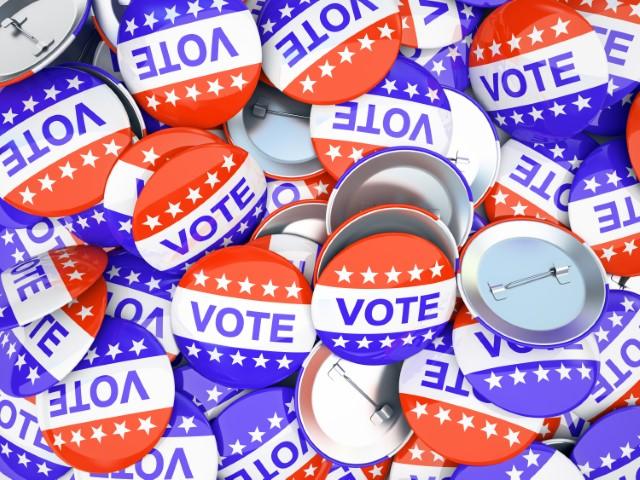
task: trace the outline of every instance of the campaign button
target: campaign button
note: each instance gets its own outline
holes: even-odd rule
[[[69,466],[52,452],[44,439],[38,424],[33,398],[15,398],[0,391],[0,464],[0,472],[4,474],[6,479],[15,480],[40,480],[48,478],[57,478],[69,472]]]
[[[100,278],[107,262],[107,257],[103,250],[90,246],[75,246],[52,251],[18,264],[0,274],[0,330],[26,325],[64,306],[83,293]]]
[[[620,100],[602,109],[589,123],[584,131],[595,135],[608,136],[620,136],[624,135],[627,122],[632,105],[633,93],[629,93]]]
[[[458,244],[463,245],[468,237],[473,218],[473,202],[471,190],[460,170],[451,162],[435,152],[417,147],[391,147],[373,153],[354,164],[340,179],[330,195],[327,210],[327,229],[330,233],[351,217],[369,208],[387,204],[405,204],[425,210],[438,216],[447,226]],[[380,187],[381,178],[385,187]]]
[[[42,217],[29,214],[21,210],[17,209],[5,201],[0,198],[0,225],[9,228],[22,228],[30,226],[42,218]]]
[[[300,373],[296,387],[296,410],[304,433],[315,450],[333,463],[354,467],[361,467],[380,463],[389,459],[408,441],[411,431],[403,416],[398,397],[398,379],[400,372],[400,363],[373,366],[353,363],[335,355],[323,343],[318,343],[305,361]]]
[[[640,326],[640,295],[628,291],[616,290],[610,290],[605,309],[593,331],[593,335],[596,339],[600,351],[601,363],[597,381],[589,397],[575,410],[576,414],[585,419],[591,420],[617,408],[637,405],[640,398],[640,376],[638,356],[640,345],[636,332]]]
[[[261,223],[257,226],[252,236],[252,240],[263,236],[283,233],[296,235],[313,241],[321,245],[327,240],[326,223],[326,212],[327,202],[320,200],[300,200],[300,201],[289,203],[277,209],[264,218]]]
[[[250,392],[250,390],[228,387],[212,381],[198,373],[197,371],[187,364],[174,369],[173,371],[176,390],[187,396],[205,415],[208,420],[214,419],[232,403]]]
[[[606,0],[597,0],[593,2],[582,2],[582,0],[563,0],[582,15],[591,25],[599,37],[606,54],[609,76],[607,87],[607,95],[604,106],[608,106],[618,101],[635,89],[640,83],[640,11],[637,5],[607,2]]]
[[[310,121],[311,136],[316,153],[327,171],[337,180],[354,163],[370,153],[385,147],[396,146],[415,146],[428,148],[444,156],[448,151],[452,133],[452,113],[445,93],[434,77],[416,63],[400,55],[383,80],[370,90],[355,99],[332,105],[315,105],[311,108]]]
[[[20,228],[0,227],[0,240],[0,270],[5,270],[17,264],[54,249],[68,247],[83,244],[81,240],[70,231],[69,226],[64,224],[60,219],[44,217],[36,217],[36,222],[29,226]]]
[[[133,0],[123,15],[118,34],[117,56],[124,81],[136,100],[152,117],[172,126],[187,126],[203,128],[212,128],[223,123],[237,113],[248,101],[258,82],[262,57],[260,41],[254,20],[241,0],[218,1],[208,4],[199,0],[192,1],[156,0],[152,3],[142,0]]]
[[[441,331],[452,314],[456,297],[456,286],[453,267],[445,253],[434,244],[420,237],[404,233],[381,233],[360,239],[336,254],[320,273],[312,297],[312,318],[319,337],[327,347],[340,357],[350,361],[365,364],[386,364],[401,361],[417,353]]]
[[[106,314],[116,318],[135,322],[145,328],[159,340],[168,356],[173,361],[180,352],[173,336],[171,322],[171,300],[180,278],[155,270],[140,258],[123,251],[111,251],[108,256],[109,261],[104,273],[107,286],[108,296]]]
[[[605,273],[600,262],[592,250],[572,232],[564,228],[542,220],[526,219],[509,219],[492,223],[475,234],[462,251],[458,271],[458,285],[461,296],[472,315],[482,324],[505,339],[519,344],[541,349],[572,344],[590,332],[604,309],[606,297]]]
[[[278,254],[290,262],[302,273],[309,284],[313,283],[313,274],[315,265],[321,246],[312,240],[292,234],[282,233],[277,234],[267,235],[251,241],[249,244],[256,247],[263,248]]]
[[[481,480],[491,478],[503,478],[529,480],[554,480],[558,479],[569,480],[583,480],[584,478],[574,463],[566,456],[559,451],[549,446],[538,443],[534,443],[524,452],[515,457],[497,464],[488,466],[459,466],[451,480]]]
[[[0,350],[8,356],[0,364],[0,389],[12,396],[26,397],[42,392],[64,378],[82,359],[93,342],[100,327],[104,316],[107,293],[104,281],[100,279],[77,298],[65,306],[24,327],[19,326],[0,333]]]
[[[213,381],[235,388],[259,388],[274,384],[292,374],[300,366],[315,342],[316,333],[311,322],[311,289],[300,271],[283,257],[264,249],[246,245],[226,248],[210,254],[192,265],[180,282],[172,302],[172,325],[177,344],[188,362],[203,375]]]
[[[167,479],[181,478],[188,479],[215,480],[218,467],[216,439],[206,418],[201,411],[182,394],[176,393],[172,412],[166,429],[157,443],[150,452],[135,464],[106,475],[101,473],[90,473],[75,469],[75,480],[87,480],[95,478],[127,479],[134,480]]]
[[[470,61],[470,80],[475,95],[499,126],[513,137],[523,140],[538,142],[548,142],[572,136],[583,130],[604,104],[607,93],[608,69],[605,52],[595,31],[583,17],[569,6],[550,0],[541,0],[533,4],[526,0],[515,0],[498,7],[480,25],[472,43]]]
[[[274,86],[292,98],[306,103],[319,104],[335,104],[355,98],[374,87],[390,69],[397,56],[400,44],[401,28],[397,3],[384,0],[352,0],[348,2],[337,2],[333,0],[321,0],[310,2],[295,2],[292,8],[285,0],[271,0],[264,5],[258,20],[258,24],[263,54],[263,71]]]
[[[218,474],[219,479],[251,480],[261,478],[282,478],[300,480],[306,475],[316,480],[325,480],[331,463],[325,461],[311,446],[303,433],[296,414],[293,388],[275,387],[260,390],[247,395],[231,405],[212,422],[213,431],[218,441],[218,452],[221,459]]]
[[[253,158],[244,151],[231,145],[211,143],[191,148],[175,155],[172,161],[164,163],[150,178],[142,190],[135,206],[132,231],[135,245],[141,257],[154,268],[162,271],[175,270],[211,251],[231,245],[244,243],[262,218],[266,197],[266,183],[263,173]]]
[[[543,219],[569,227],[569,216],[568,212],[569,194],[575,173],[590,153],[597,147],[597,143],[585,134],[578,134],[577,136],[552,143],[532,143],[511,139],[502,145],[500,167],[497,182],[490,192],[484,204],[487,216],[491,221],[522,216]]]
[[[244,149],[256,160],[268,177],[295,180],[321,173],[324,168],[316,157],[311,140],[309,125],[310,106],[293,100],[278,90],[260,81],[251,98],[241,111],[233,117],[224,126],[231,143]],[[287,141],[283,143],[280,132],[287,132]]]
[[[414,434],[411,438],[394,457],[389,475],[388,480],[414,480],[419,479],[446,480],[450,479],[457,465],[457,464],[446,459],[436,452],[432,450],[421,441],[418,436]]]
[[[632,104],[626,124],[626,139],[630,158],[633,169],[637,172],[640,171],[640,96],[636,96]]]
[[[66,2],[23,2],[19,1],[3,2],[2,21],[0,32],[0,44],[4,47],[0,53],[0,62],[2,69],[0,76],[0,87],[23,81],[53,62],[69,49],[81,33],[91,10],[92,1],[87,0],[74,0]]]
[[[632,276],[640,274],[640,254],[636,254],[636,241],[640,239],[640,185],[630,163],[625,140],[615,140],[602,145],[591,153],[575,174],[569,197],[569,217],[572,230],[589,244],[596,253],[608,273],[625,276]]]
[[[122,18],[130,1],[94,0],[93,1],[93,18],[96,29],[104,41],[104,45],[115,52],[116,50],[118,32]]]
[[[570,439],[574,441],[578,439],[587,431],[590,426],[590,422],[581,417],[572,411],[565,413],[558,417],[554,417],[545,419],[543,426],[538,436],[538,441],[545,441],[555,439]]]
[[[2,166],[0,173],[0,196],[13,206],[32,214],[54,216],[73,214],[99,202],[102,198],[106,179],[121,150],[130,143],[133,135],[125,108],[109,86],[95,76],[82,71],[58,67],[51,67],[17,84],[6,87],[0,93],[4,119],[0,128],[0,159]]]
[[[161,345],[148,331],[132,322],[111,318],[106,318],[93,344],[85,356],[69,375],[60,382],[36,397],[37,416],[44,437],[57,456],[78,470],[100,473],[112,472],[134,464],[151,451],[161,437],[171,415],[174,399],[174,384],[170,363]]]
[[[435,77],[438,82],[444,87],[448,87],[463,91],[469,87],[468,64],[469,47],[472,41],[472,35],[468,34],[463,40],[441,48],[427,49],[418,49],[402,46],[399,52],[404,56],[410,59],[424,68]]]
[[[443,47],[459,41],[473,31],[482,18],[482,13],[479,8],[474,8],[470,5],[453,0],[423,1],[425,0],[401,0],[399,5],[402,27],[401,43],[405,46],[424,49],[431,49]]]
[[[106,183],[104,195],[105,218],[112,234],[121,245],[130,252],[139,255],[132,236],[132,219],[136,203],[142,189],[152,174],[173,156],[183,150],[200,145],[219,142],[217,137],[202,130],[187,128],[171,128],[160,132],[146,136],[125,150],[116,161]]]
[[[101,202],[83,211],[62,219],[65,227],[81,240],[89,244],[105,248],[120,246],[119,243],[113,235],[111,229],[108,224],[107,218],[105,218],[105,210],[103,202]]]
[[[481,203],[496,180],[500,164],[501,153],[499,137],[496,130],[487,114],[477,102],[468,95],[451,88],[443,88],[450,105],[452,117],[452,132],[450,145],[445,155],[456,165],[468,183],[471,190],[475,207]]]
[[[377,479],[382,480],[388,478],[388,473],[390,468],[391,460],[389,459],[367,467],[354,467],[344,466],[336,464],[332,464],[331,469],[325,480],[373,480]]]
[[[586,479],[623,480],[636,478],[640,469],[640,446],[638,434],[638,428],[640,417],[640,407],[631,407],[629,408],[622,408],[610,413],[594,424],[576,444],[570,456]]]
[[[510,412],[533,417],[550,417],[567,413],[588,397],[597,379],[600,357],[595,338],[590,336],[563,348],[545,349],[528,347],[504,340],[474,320],[465,306],[456,314],[453,333],[453,343],[460,369],[477,392],[489,401]]]
[[[441,336],[437,337],[420,352],[403,363],[399,384],[401,405],[410,426],[425,445],[452,461],[469,465],[488,465],[503,461],[520,453],[534,441],[542,426],[544,419],[523,416],[508,412],[486,400],[475,391],[460,369],[452,345],[452,332],[449,326]]]
[[[316,175],[306,179],[288,180],[278,180],[267,177],[267,190],[266,213],[270,214],[278,209],[295,202],[306,200],[328,200],[330,194],[335,184],[335,179],[327,172],[323,171],[320,175]]]

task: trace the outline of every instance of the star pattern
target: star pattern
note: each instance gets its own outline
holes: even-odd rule
[[[42,479],[52,478],[57,478],[68,471],[68,466],[48,461],[28,450],[26,450],[14,443],[4,438],[0,442],[0,456],[2,460],[9,468],[10,473],[12,468],[18,474],[25,478]]]
[[[576,458],[576,462],[579,469],[586,479],[595,478],[599,478],[605,476],[618,475],[614,472],[624,473],[624,467],[635,462],[640,456],[640,435],[636,435],[632,441],[621,440],[620,445],[615,445],[603,444],[603,449],[598,449],[598,453],[588,457],[588,461],[584,461],[586,451]],[[623,445],[621,441],[626,441]]]
[[[109,290],[110,284],[122,286],[143,293],[150,294],[156,297],[169,301],[171,300],[179,281],[179,277],[175,277],[162,272],[156,271],[150,268],[139,269],[128,266],[128,261],[129,255],[125,253],[123,254],[111,254],[104,275]]]

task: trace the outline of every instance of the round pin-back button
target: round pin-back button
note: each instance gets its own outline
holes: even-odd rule
[[[119,0],[93,0],[94,23],[107,48],[116,51],[117,40],[119,28],[126,9],[130,1],[128,0],[123,1]]]
[[[207,419],[199,409],[182,394],[176,392],[170,419],[166,429],[157,443],[150,452],[136,463],[118,471],[115,475],[134,480],[146,480],[154,478],[189,478],[207,480],[215,480],[218,467],[217,448],[216,440]],[[89,480],[93,478],[103,478],[103,474],[96,474],[75,470],[75,479],[80,480]]]
[[[302,428],[311,445],[324,457],[335,463],[348,466],[361,466],[372,465],[391,458],[405,443],[412,433],[403,416],[398,397],[398,379],[400,372],[400,363],[381,366],[362,365],[350,362],[335,355],[320,342],[304,362],[296,388],[296,408]]]
[[[0,86],[20,82],[49,65],[72,44],[81,31],[89,15],[92,1],[86,0],[73,0],[62,4],[55,2],[30,2],[10,1],[3,4],[2,21],[0,31],[0,43],[3,47],[0,57],[0,63],[3,67],[0,76]]]
[[[232,403],[250,392],[250,390],[227,387],[218,383],[213,382],[199,373],[189,365],[184,365],[173,370],[175,384],[176,390],[186,395],[205,415],[208,420],[214,419]]]
[[[430,448],[452,461],[469,465],[483,465],[494,464],[517,455],[533,442],[543,424],[543,420],[510,413],[485,400],[477,394],[461,372],[452,347],[452,332],[449,326],[441,336],[437,337],[420,352],[404,362],[399,380],[400,400],[406,419],[417,436]]]
[[[499,126],[515,138],[539,142],[547,142],[572,136],[583,130],[603,105],[607,92],[608,70],[605,52],[596,33],[586,20],[569,6],[550,0],[543,0],[533,3],[526,0],[515,0],[499,7],[484,20],[474,37],[470,57],[470,79],[475,95]]]
[[[264,176],[256,162],[244,151],[236,147],[224,144],[209,144],[191,148],[174,156],[172,161],[164,163],[145,185],[136,203],[133,218],[133,237],[138,251],[143,259],[153,267],[162,271],[180,268],[186,263],[195,260],[207,252],[231,245],[244,243],[261,219],[266,199],[266,184]]]
[[[5,270],[17,264],[54,249],[78,245],[84,243],[69,231],[69,226],[62,223],[59,219],[42,217],[32,225],[24,228],[0,228],[2,243],[0,243],[0,270]]]
[[[152,116],[169,125],[212,128],[225,122],[237,113],[248,101],[258,82],[262,53],[256,25],[242,0],[217,1],[207,5],[200,2],[157,0],[151,4],[143,0],[133,0],[125,11],[119,28],[117,51],[118,59],[124,81],[138,103]]]
[[[250,242],[250,245],[261,248],[264,248],[280,255],[290,262],[302,273],[309,284],[312,284],[313,278],[313,273],[318,254],[322,246],[307,238],[298,236],[293,234],[280,233],[263,236]]]
[[[57,456],[75,468],[89,472],[104,473],[122,469],[139,461],[157,444],[169,421],[174,401],[174,384],[170,363],[160,343],[144,328],[132,322],[111,318],[106,318],[91,348],[73,371],[60,382],[36,397],[37,417],[44,437]]]
[[[607,95],[603,106],[608,106],[615,103],[634,90],[640,83],[640,43],[636,40],[640,35],[640,12],[637,5],[622,2],[613,4],[604,0],[589,3],[576,0],[566,0],[564,1],[582,15],[591,25],[599,37],[607,58],[609,77],[607,87]]]
[[[640,237],[640,219],[636,214],[636,210],[640,211],[640,185],[631,166],[625,142],[621,138],[602,145],[591,153],[575,174],[569,197],[569,216],[572,230],[583,238],[595,251],[607,272],[618,275],[631,276],[640,274],[640,255],[635,254],[636,242]]]
[[[64,306],[80,295],[95,283],[104,271],[108,258],[102,249],[90,246],[74,246],[48,252],[16,265],[0,274],[0,330],[26,325]]]
[[[104,82],[86,72],[60,67],[51,67],[17,84],[9,86],[0,91],[0,101],[4,106],[4,120],[0,128],[0,149],[3,153],[0,196],[13,206],[32,214],[51,216],[68,215],[84,210],[102,199],[106,178],[120,151],[131,142],[132,132],[127,114],[119,99]]]
[[[595,135],[608,136],[619,136],[624,135],[627,122],[631,108],[633,97],[633,93],[629,93],[620,100],[611,105],[603,108],[589,123],[584,131]]]
[[[415,0],[400,1],[399,7],[402,24],[401,44],[406,46],[427,49],[441,48],[459,41],[473,31],[482,18],[482,14],[479,8],[474,8],[470,5],[453,0],[445,0],[432,4]]]
[[[365,467],[349,467],[336,464],[332,464],[331,468],[325,480],[373,480],[378,479],[380,480],[387,479],[391,463],[390,459]]]
[[[631,407],[617,410],[608,414],[593,425],[577,443],[570,456],[586,479],[616,480],[630,478],[637,474],[640,467],[640,445],[638,437],[638,428],[640,417],[640,407]]]
[[[324,168],[316,157],[310,137],[309,124],[310,106],[291,99],[278,90],[260,81],[252,96],[242,110],[225,124],[225,131],[233,144],[246,150],[259,164],[267,176],[283,179],[295,179],[321,173]],[[283,144],[276,132],[287,132],[287,142]]]
[[[496,180],[500,166],[501,150],[498,134],[489,117],[479,104],[469,96],[465,94],[450,88],[443,88],[450,106],[452,118],[452,127],[451,142],[445,156],[455,164],[461,172],[469,184],[476,207],[481,203]]]
[[[103,202],[101,202],[83,211],[65,218],[62,220],[65,228],[86,243],[104,248],[115,247],[120,245],[114,236],[105,216],[105,210]]]
[[[533,480],[553,480],[562,478],[568,480],[580,480],[584,478],[574,463],[565,455],[552,447],[539,443],[534,443],[524,452],[515,457],[495,465],[483,466],[459,466],[451,480],[477,480],[489,478],[508,478],[512,479],[527,478]]]
[[[265,249],[249,246],[225,248],[209,255],[192,265],[180,282],[172,303],[172,325],[177,344],[187,360],[194,368],[209,379],[231,387],[244,388],[258,388],[271,385],[287,377],[300,366],[315,342],[316,334],[311,321],[311,289],[300,271],[284,258]]]
[[[471,191],[465,179],[457,167],[440,155],[425,149],[413,147],[393,147],[376,152],[354,164],[341,178],[330,195],[327,210],[327,229],[329,233],[354,214],[373,206],[387,204],[407,204],[419,207],[435,214],[448,226],[459,245],[463,245],[469,234],[473,218],[473,204]]]
[[[599,365],[599,352],[594,336],[589,336],[565,348],[545,349],[533,348],[506,341],[474,320],[467,309],[463,307],[458,312],[455,319],[453,334],[454,349],[461,370],[469,382],[479,394],[496,405],[510,412],[533,417],[548,417],[560,415],[570,411],[588,397],[597,380]]]
[[[267,195],[266,212],[269,214],[280,208],[291,203],[303,200],[328,200],[330,194],[335,184],[335,179],[328,172],[324,171],[320,174],[306,178],[286,180],[282,179],[278,180],[271,178],[267,178]]]
[[[640,323],[640,296],[630,291],[610,290],[608,295],[606,307],[600,319],[594,328],[593,335],[596,339],[600,351],[601,363],[598,381],[590,395],[574,412],[584,419],[591,420],[617,408],[637,405],[640,397],[640,373],[636,367],[637,363],[632,352],[636,350],[640,344],[636,337],[636,332]]]
[[[457,465],[457,464],[446,459],[436,452],[432,450],[427,446],[414,434],[411,438],[394,457],[389,475],[388,480],[403,480],[420,479],[445,480],[450,479]]]
[[[0,348],[7,356],[0,365],[0,389],[10,395],[24,397],[34,395],[47,389],[68,375],[82,359],[93,342],[100,327],[104,316],[107,294],[106,285],[100,278],[96,283],[72,302],[63,307],[24,327],[17,327],[0,333]]]
[[[417,49],[405,46],[401,46],[400,53],[424,68],[436,78],[438,82],[444,87],[454,88],[460,91],[466,90],[469,86],[468,65],[469,47],[472,41],[472,35],[470,34],[460,41],[441,48],[425,49]]]
[[[426,147],[444,156],[448,151],[452,133],[452,114],[447,96],[434,77],[416,63],[399,55],[385,78],[369,91],[354,99],[343,103],[331,105],[315,105],[311,108],[310,121],[310,131],[316,153],[327,171],[337,180],[354,163],[370,153],[385,147],[396,146],[413,146]]]
[[[69,466],[52,452],[44,440],[37,421],[35,405],[32,398],[15,398],[0,391],[0,412],[3,420],[0,425],[0,472],[9,480],[41,480],[49,478],[58,478],[65,474],[69,471]]]
[[[260,478],[265,471],[277,478],[300,480],[306,475],[316,480],[324,480],[330,468],[330,463],[325,461],[309,444],[302,431],[296,414],[293,388],[275,387],[254,392],[236,401],[217,417],[212,423],[213,431],[218,441],[218,450],[221,460],[218,474],[218,478],[238,478],[247,479]]]
[[[497,182],[490,192],[484,204],[487,217],[492,221],[504,218],[511,218],[520,216],[544,219],[569,227],[569,216],[568,212],[569,194],[575,173],[587,156],[597,147],[597,143],[585,134],[579,134],[575,137],[548,144],[532,143],[511,139],[502,145],[500,167]]]
[[[32,225],[42,218],[42,217],[29,214],[12,206],[4,200],[0,199],[0,225],[9,228],[23,228]]]
[[[458,264],[458,247],[454,238],[447,226],[433,214],[417,207],[403,204],[396,205],[386,204],[369,208],[351,217],[332,232],[319,253],[314,272],[314,282],[317,283],[319,276],[336,255],[359,240],[378,234],[406,234],[418,237],[433,245],[443,253],[451,266]],[[421,276],[414,272],[414,277]],[[439,265],[434,271],[439,271]]]
[[[171,299],[180,278],[156,270],[151,267],[143,260],[133,255],[123,251],[112,251],[108,256],[109,261],[104,273],[109,297],[106,309],[106,314],[113,317],[138,323],[154,335],[161,343],[170,360],[174,361],[179,351],[172,333],[171,318]]]
[[[640,96],[636,96],[633,102],[627,119],[626,128],[626,140],[631,163],[634,170],[636,172],[640,171]]]
[[[319,274],[312,298],[312,318],[318,335],[328,348],[340,357],[350,361],[365,364],[386,364],[401,361],[417,353],[441,331],[453,312],[456,296],[456,287],[453,266],[444,252],[432,243],[420,237],[404,233],[382,233],[358,240],[335,255]],[[374,259],[370,253],[377,252]]]
[[[257,22],[263,51],[263,71],[274,86],[290,97],[306,103],[319,104],[335,104],[357,97],[374,87],[387,73],[396,59],[400,45],[401,27],[397,3],[380,0],[344,4],[326,0],[311,2],[296,2],[292,7],[284,0],[271,0],[264,5]]]
[[[321,245],[327,240],[327,234],[325,224],[327,202],[319,200],[301,200],[283,206],[274,211],[266,217],[263,220],[256,228],[252,236],[252,240],[263,236],[283,233],[295,235],[311,240]]]
[[[112,91],[119,99],[126,111],[131,125],[132,130],[136,137],[139,138],[146,134],[146,126],[140,108],[133,98],[131,94],[125,87],[122,81],[112,75],[108,72],[96,66],[84,63],[76,63],[65,64],[64,66],[76,70],[80,70],[88,73],[98,78],[110,87]]]
[[[592,250],[574,234],[562,227],[540,220],[512,220],[495,221],[475,234],[462,251],[458,273],[458,284],[461,296],[474,317],[490,330],[509,340],[522,345],[546,348],[574,343],[590,332],[604,308],[606,296],[605,274],[602,265]]]
[[[144,137],[126,150],[119,156],[110,173],[105,186],[104,199],[105,217],[113,235],[122,246],[130,252],[139,255],[132,236],[132,220],[136,203],[142,189],[148,180],[157,169],[176,154],[185,149],[199,145],[219,142],[218,138],[213,135],[201,130],[188,128],[171,128]]]

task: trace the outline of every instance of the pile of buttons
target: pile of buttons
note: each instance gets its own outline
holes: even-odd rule
[[[281,480],[627,480],[640,478],[640,101],[640,5],[633,0],[7,0],[0,2],[0,479]]]

